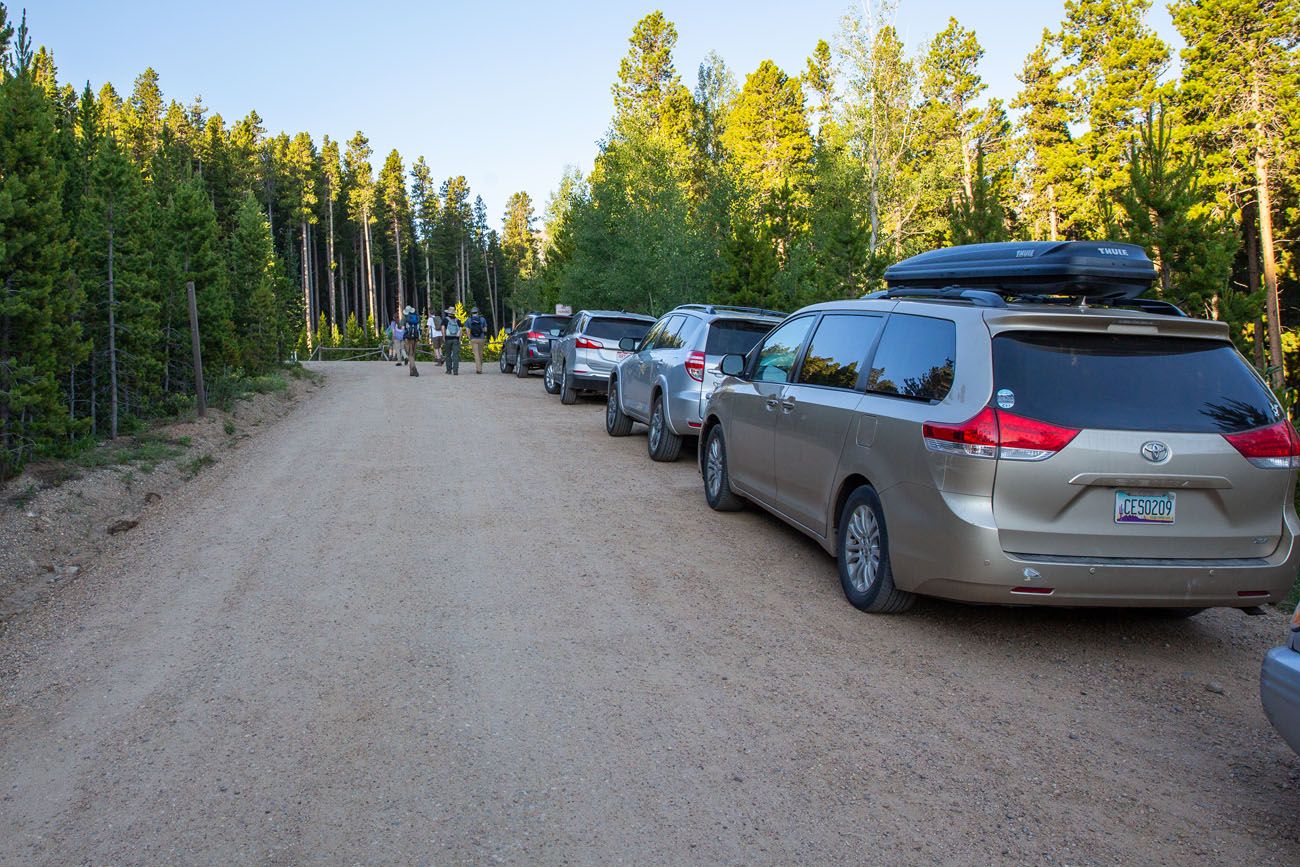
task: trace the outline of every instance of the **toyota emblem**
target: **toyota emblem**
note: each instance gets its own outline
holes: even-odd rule
[[[1169,447],[1165,443],[1157,441],[1148,441],[1142,445],[1140,450],[1143,457],[1153,463],[1162,463],[1168,459],[1170,455]]]

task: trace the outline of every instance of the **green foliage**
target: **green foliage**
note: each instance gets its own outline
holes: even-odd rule
[[[80,327],[72,318],[80,300],[71,277],[68,227],[61,208],[64,171],[49,146],[55,134],[52,108],[32,76],[30,43],[22,26],[8,65],[12,71],[0,84],[0,389],[0,477],[14,473],[31,455],[52,452],[65,443],[69,428],[67,406],[63,403],[59,382],[80,343]]]

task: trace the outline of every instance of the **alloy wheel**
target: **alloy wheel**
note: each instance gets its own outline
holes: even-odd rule
[[[715,435],[709,441],[706,459],[706,486],[710,497],[716,499],[720,493],[723,468],[721,438]]]
[[[866,592],[875,584],[879,574],[881,562],[881,540],[880,527],[874,511],[866,504],[858,506],[851,515],[846,528],[845,550],[846,564],[850,582],[858,593]]]

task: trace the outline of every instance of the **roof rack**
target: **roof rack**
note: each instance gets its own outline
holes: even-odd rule
[[[704,304],[682,304],[673,309],[689,309],[700,310],[707,313],[712,314],[722,311],[749,313],[783,318],[788,314],[784,312],[761,308],[741,306]]]
[[[989,290],[965,288],[953,286],[940,289],[914,288],[886,289],[862,296],[864,300],[883,300],[907,298],[958,301],[967,301],[975,306],[997,308],[1004,308],[1010,303],[1023,303],[1077,307],[1089,306],[1138,310],[1149,313],[1187,318],[1188,314],[1173,303],[1159,299],[1137,298],[1101,300],[1091,305],[1087,304],[1087,298],[1080,296],[1046,295],[1037,293],[1015,294],[1011,292],[1001,293]]]
[[[969,302],[975,306],[986,307],[1007,307],[1007,302],[1003,296],[993,291],[950,286],[942,288],[902,288],[881,290],[862,297],[868,300],[882,300],[902,298],[932,299]]]

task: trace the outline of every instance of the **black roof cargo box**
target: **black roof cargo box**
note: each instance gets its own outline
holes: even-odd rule
[[[1082,241],[1056,242],[1035,241],[976,244],[934,250],[908,258],[887,268],[884,277],[890,289],[965,287],[988,289],[1009,295],[1065,295],[1099,301],[1132,299],[1149,290],[1156,276],[1155,267],[1141,246],[1126,243]]]

